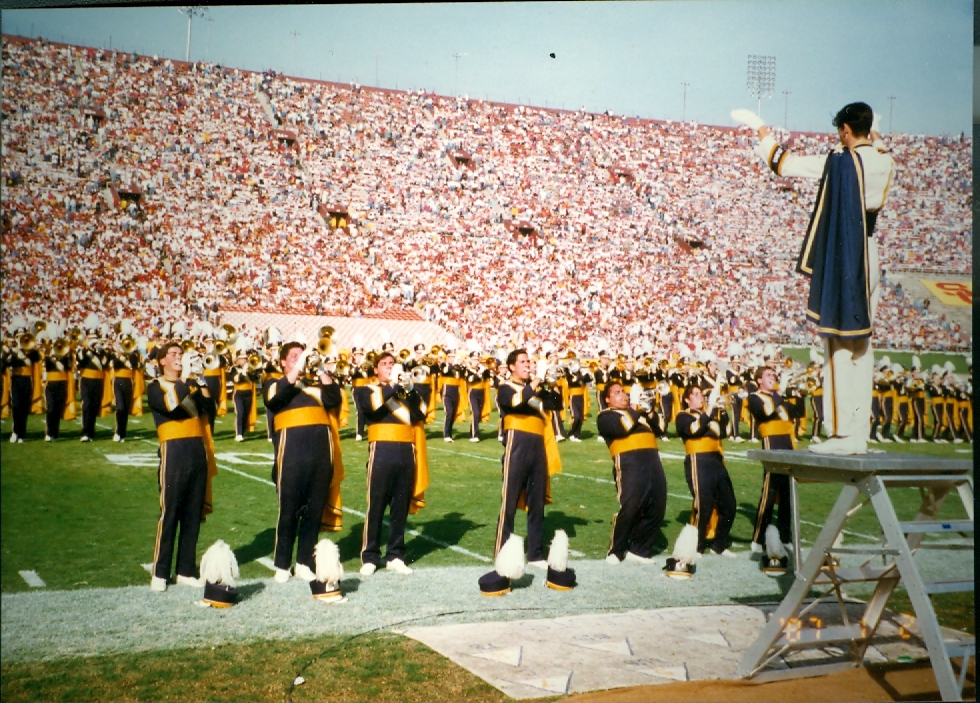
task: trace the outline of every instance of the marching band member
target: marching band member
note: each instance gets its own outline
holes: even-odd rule
[[[10,404],[13,421],[12,433],[10,437],[10,443],[23,443],[27,430],[27,423],[36,394],[35,383],[40,377],[42,357],[36,346],[36,338],[23,345],[18,338],[29,333],[27,321],[19,317],[12,320],[11,327],[15,346],[9,355],[7,366],[10,371]]]
[[[465,370],[466,392],[471,415],[470,442],[479,442],[479,423],[489,420],[490,410],[490,400],[488,388],[491,375],[490,370],[481,363],[479,351],[471,351],[469,357],[469,363]]]
[[[754,418],[763,449],[796,449],[796,438],[793,421],[800,413],[799,409],[789,406],[775,389],[777,382],[775,370],[767,365],[756,370],[755,378],[759,388],[747,398],[749,411]],[[771,521],[774,507],[778,502],[778,513],[777,524],[780,540],[784,545],[790,543],[792,538],[792,525],[790,479],[787,475],[764,472],[762,491],[757,511],[751,546],[751,551],[763,554],[766,531]]]
[[[583,422],[589,411],[588,396],[588,385],[594,379],[587,369],[580,366],[573,371],[574,364],[564,367],[565,385],[568,395],[568,405],[571,417],[571,425],[569,430],[568,437],[571,442],[581,442],[581,430]],[[575,353],[570,350],[568,359],[575,359]]]
[[[407,517],[425,506],[424,492],[428,485],[428,474],[424,427],[426,408],[406,373],[399,379],[391,378],[395,360],[390,351],[383,351],[375,361],[376,382],[365,386],[367,430],[370,444],[367,468],[367,506],[361,547],[362,575],[371,576],[382,562],[380,538],[385,510],[390,514],[385,558],[386,568],[402,575],[409,575],[413,570],[405,564],[405,533]]]
[[[896,363],[892,367],[893,374],[891,391],[895,397],[896,429],[892,437],[895,443],[905,443],[905,431],[910,423],[910,400],[908,384],[908,375],[906,371],[901,365]]]
[[[440,364],[439,370],[441,385],[441,399],[445,414],[443,433],[444,442],[453,442],[453,426],[456,421],[462,418],[465,411],[464,396],[460,389],[465,382],[465,369],[456,363],[456,354],[454,349],[445,349],[446,361]]]
[[[598,408],[601,411],[606,409],[604,392],[607,384],[609,382],[610,366],[611,362],[609,352],[604,349],[599,351],[598,356],[598,365],[594,372],[595,389]],[[597,436],[597,441],[604,441],[601,436]]]
[[[509,353],[506,362],[511,375],[509,380],[499,387],[497,403],[503,416],[504,426],[504,454],[502,460],[502,477],[501,506],[498,518],[494,554],[498,553],[513,532],[515,514],[518,508],[527,509],[527,557],[530,565],[543,569],[547,568],[543,550],[544,506],[551,501],[550,490],[550,477],[562,469],[552,426],[547,414],[561,409],[561,395],[555,390],[543,387],[540,380],[531,381],[532,363],[525,349],[518,349]]]
[[[737,504],[731,480],[724,463],[721,440],[725,436],[729,417],[716,403],[714,396],[706,403],[700,387],[694,383],[686,388],[681,400],[685,407],[677,416],[676,425],[678,433],[685,445],[685,476],[693,497],[692,513],[690,523],[698,528],[697,552],[704,553],[709,547],[713,553],[734,558],[735,554],[729,548],[730,542],[729,535],[736,514]],[[709,545],[707,536],[712,518],[712,507],[717,508],[718,522]]]
[[[413,346],[413,358],[404,364],[405,370],[410,372],[420,366],[425,367],[429,373],[426,381],[415,386],[427,410],[426,424],[434,418],[436,405],[433,401],[433,389],[437,383],[439,367],[434,359],[426,359],[426,346],[422,342]]]
[[[918,356],[913,356],[913,363],[911,377],[908,382],[912,419],[912,435],[909,441],[913,443],[922,443],[926,441],[925,433],[926,419],[926,381],[922,378],[921,363]]]
[[[327,410],[340,407],[340,388],[327,373],[322,373],[312,382],[304,378],[308,352],[302,340],[294,340],[282,345],[279,354],[284,372],[284,377],[272,381],[265,392],[265,406],[273,411],[275,438],[275,481],[279,506],[274,551],[275,581],[282,583],[289,580],[294,544],[296,548],[295,575],[307,581],[314,580],[314,549],[320,529],[339,529],[339,525],[332,525],[323,521],[333,513],[339,514],[339,480],[335,483],[337,462],[340,452],[335,433],[331,431]]]
[[[263,370],[262,383],[263,398],[264,400],[269,387],[284,375],[279,355],[282,338],[281,334],[275,327],[271,327],[264,332],[264,350],[266,363]],[[265,411],[267,427],[267,438],[269,442],[273,442],[276,435],[274,428],[274,414],[266,404]]]
[[[81,442],[88,442],[94,439],[97,419],[102,410],[106,370],[109,361],[98,333],[99,320],[93,313],[85,319],[86,337],[83,347],[77,350],[77,368],[80,373],[80,390],[82,409],[82,425]]]
[[[44,361],[45,368],[46,442],[52,442],[58,439],[60,434],[60,420],[65,419],[69,420],[76,418],[74,406],[75,386],[73,363],[69,340],[61,337],[61,331],[52,331],[49,326],[47,333],[55,340],[50,353],[46,355]]]
[[[948,419],[946,413],[946,408],[943,397],[943,390],[941,376],[942,369],[935,363],[932,368],[932,374],[926,385],[931,407],[933,422],[933,430],[931,439],[935,443],[944,443],[948,441],[945,437],[948,431]]]
[[[201,523],[212,510],[211,479],[217,473],[208,416],[215,412],[215,404],[206,385],[200,379],[190,380],[194,365],[201,363],[194,353],[182,355],[180,342],[170,341],[155,350],[162,375],[152,380],[147,388],[148,404],[153,414],[160,447],[159,485],[161,513],[157,526],[152,571],[151,590],[166,591],[174,550],[176,545],[176,582],[181,585],[199,587],[204,584],[196,575],[196,547]]]
[[[731,343],[728,348],[729,366],[725,373],[725,381],[728,393],[734,393],[732,407],[732,420],[730,430],[730,440],[735,443],[745,442],[738,431],[743,408],[747,394],[743,392],[743,385],[741,363],[744,348],[736,343]]]
[[[666,429],[665,416],[650,404],[648,412],[630,408],[630,396],[624,392],[622,385],[615,381],[608,384],[604,392],[608,407],[599,413],[597,420],[598,432],[607,444],[613,460],[613,471],[620,508],[613,518],[612,536],[606,559],[607,563],[618,564],[623,561],[652,564],[653,547],[665,513],[667,496],[667,484],[657,446],[657,437],[662,436]]]
[[[355,345],[351,350],[351,392],[356,412],[356,422],[355,441],[362,441],[365,433],[366,423],[365,417],[366,409],[360,404],[362,395],[358,390],[364,387],[370,382],[372,373],[364,368],[365,354],[364,347],[357,344],[359,335],[355,335]]]
[[[257,420],[256,386],[261,380],[261,367],[250,368],[248,354],[243,346],[237,353],[235,363],[231,371],[231,377],[234,388],[233,398],[236,422],[236,441],[243,442],[245,433],[254,431]]]
[[[127,435],[128,419],[131,414],[142,414],[142,396],[144,389],[142,371],[143,363],[135,341],[132,335],[135,331],[130,322],[123,320],[120,332],[122,339],[117,343],[117,348],[109,353],[109,364],[113,371],[113,392],[115,404],[115,429],[113,441],[124,442]]]

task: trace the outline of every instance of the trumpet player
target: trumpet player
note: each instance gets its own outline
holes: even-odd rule
[[[352,398],[355,406],[356,414],[356,428],[355,441],[362,441],[366,430],[365,410],[360,399],[362,395],[358,389],[365,387],[370,382],[373,371],[368,370],[369,366],[365,366],[365,349],[360,346],[353,346],[351,350],[351,374],[350,372]]]
[[[465,374],[467,398],[471,414],[470,442],[480,442],[479,431],[480,423],[489,419],[490,411],[489,392],[488,388],[491,375],[490,370],[482,363],[479,351],[472,351],[469,356],[469,361]]]
[[[98,330],[98,320],[91,314],[85,323],[86,331],[85,343],[76,352],[76,365],[80,375],[80,390],[82,410],[82,423],[81,442],[90,442],[95,438],[96,421],[101,412],[104,392],[106,370],[110,363]]]
[[[75,388],[71,350],[69,340],[63,337],[58,337],[52,346],[50,353],[45,356],[45,382],[46,430],[45,441],[52,442],[58,439],[60,434],[60,420],[65,419],[73,419],[75,415],[73,406]]]
[[[214,424],[216,417],[227,415],[226,370],[229,365],[224,353],[220,353],[221,349],[216,349],[216,342],[209,329],[203,341],[203,353],[210,363],[205,364],[203,379],[208,387],[216,407],[216,412],[209,417],[212,435],[214,431]],[[220,345],[225,349],[225,342]]]
[[[398,379],[391,377],[396,358],[385,350],[375,359],[376,382],[364,387],[367,412],[369,455],[367,466],[367,506],[361,547],[362,575],[371,576],[381,564],[381,535],[384,512],[389,512],[389,525],[385,559],[387,569],[403,575],[411,575],[412,569],[405,564],[405,533],[407,516],[424,507],[424,491],[428,484],[424,426],[426,411],[423,401],[415,388],[411,372],[403,372]]]
[[[127,434],[128,418],[137,409],[136,405],[140,402],[144,390],[141,371],[142,361],[135,340],[130,336],[126,336],[118,343],[117,347],[109,356],[109,364],[113,371],[113,389],[115,404],[115,428],[113,442],[124,442]]]
[[[600,411],[606,409],[604,392],[610,380],[610,368],[611,360],[609,350],[604,349],[599,351],[598,356],[598,363],[593,372],[597,404]],[[601,435],[596,437],[598,441],[603,441]]]
[[[666,510],[667,484],[657,445],[657,437],[662,436],[666,429],[663,415],[654,406],[652,392],[642,398],[640,409],[630,408],[630,398],[620,383],[613,381],[606,386],[604,393],[607,408],[599,413],[597,420],[599,434],[607,444],[613,461],[613,472],[620,509],[613,517],[611,542],[606,559],[607,563],[616,565],[623,561],[652,564],[652,551]]]
[[[745,442],[739,431],[739,426],[744,403],[748,395],[743,389],[743,382],[741,366],[741,355],[736,353],[730,355],[729,367],[725,373],[725,380],[729,394],[734,393],[732,405],[732,420],[730,430],[730,440],[735,443]]]
[[[465,369],[456,363],[456,355],[454,349],[445,349],[446,359],[440,366],[439,370],[441,385],[441,398],[445,414],[443,437],[445,442],[453,442],[453,426],[456,421],[461,418],[465,409],[462,405],[461,387],[465,382]]]
[[[426,423],[430,422],[434,417],[435,406],[432,402],[432,394],[439,370],[437,362],[434,358],[427,358],[425,344],[419,343],[413,346],[413,357],[404,364],[405,370],[410,372],[419,367],[425,367],[429,372],[426,381],[417,385],[416,389],[426,406],[427,410]]]
[[[581,430],[584,420],[588,413],[588,385],[593,379],[591,374],[587,369],[583,368],[573,352],[569,350],[569,357],[562,365],[565,378],[565,385],[568,395],[567,405],[571,416],[571,424],[568,434],[569,442],[581,442]]]
[[[247,351],[243,348],[237,351],[235,363],[231,373],[234,389],[233,399],[236,419],[236,434],[235,441],[242,442],[246,433],[254,431],[257,418],[256,385],[261,381],[262,361],[261,357],[253,352],[250,360]]]
[[[13,425],[10,443],[23,443],[27,430],[27,421],[32,408],[35,391],[35,377],[39,380],[41,355],[38,350],[35,336],[29,332],[26,321],[21,318],[12,323],[14,340],[14,344],[7,363],[11,373],[10,382],[10,401]]]

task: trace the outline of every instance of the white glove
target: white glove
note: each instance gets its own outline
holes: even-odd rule
[[[710,392],[707,402],[707,413],[705,414],[711,415],[718,406],[720,402],[720,391],[716,388]]]
[[[730,114],[733,120],[750,128],[753,130],[757,130],[765,125],[764,121],[756,114],[748,109],[735,109]]]
[[[181,361],[182,363],[181,374],[180,379],[186,382],[192,372],[192,361],[197,352],[192,350],[183,353]]]
[[[880,126],[881,118],[880,114],[875,112],[874,114],[872,128],[871,126],[871,131],[876,132],[880,134],[881,130]]]

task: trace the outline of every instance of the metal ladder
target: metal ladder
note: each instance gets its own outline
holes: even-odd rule
[[[831,673],[860,666],[889,599],[899,582],[903,580],[922,634],[943,700],[960,700],[971,657],[975,657],[975,640],[944,640],[930,595],[974,590],[974,579],[953,581],[924,581],[915,563],[914,554],[927,534],[953,534],[974,532],[973,483],[968,473],[907,473],[870,473],[844,486],[805,562],[798,563],[792,587],[757,639],[741,660],[735,675],[760,682]],[[883,546],[832,546],[847,520],[869,503],[873,506],[883,532]],[[822,648],[835,643],[849,648],[841,662],[776,669],[783,655],[809,648]],[[874,591],[859,623],[848,618],[841,588],[848,583],[875,582]],[[891,486],[918,488],[923,502],[912,521],[899,521],[887,489]],[[844,625],[820,628],[819,620],[807,614],[833,595],[839,603]],[[948,495],[956,488],[969,518],[943,521],[935,519]],[[858,567],[839,567],[836,555],[866,555],[870,558]],[[802,605],[812,588],[820,593],[811,603]],[[960,659],[959,673],[955,673],[951,659]],[[793,477],[793,499],[797,492]]]

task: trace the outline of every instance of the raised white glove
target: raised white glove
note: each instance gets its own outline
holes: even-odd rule
[[[872,128],[871,126],[871,131],[876,132],[880,134],[881,130],[880,126],[881,118],[880,114],[875,112],[874,114]]]
[[[197,353],[198,352],[192,350],[183,353],[181,361],[182,365],[180,379],[186,382],[192,373],[192,362]]]
[[[733,120],[750,128],[753,130],[757,130],[765,125],[764,121],[755,113],[747,109],[735,109],[730,114]]]

